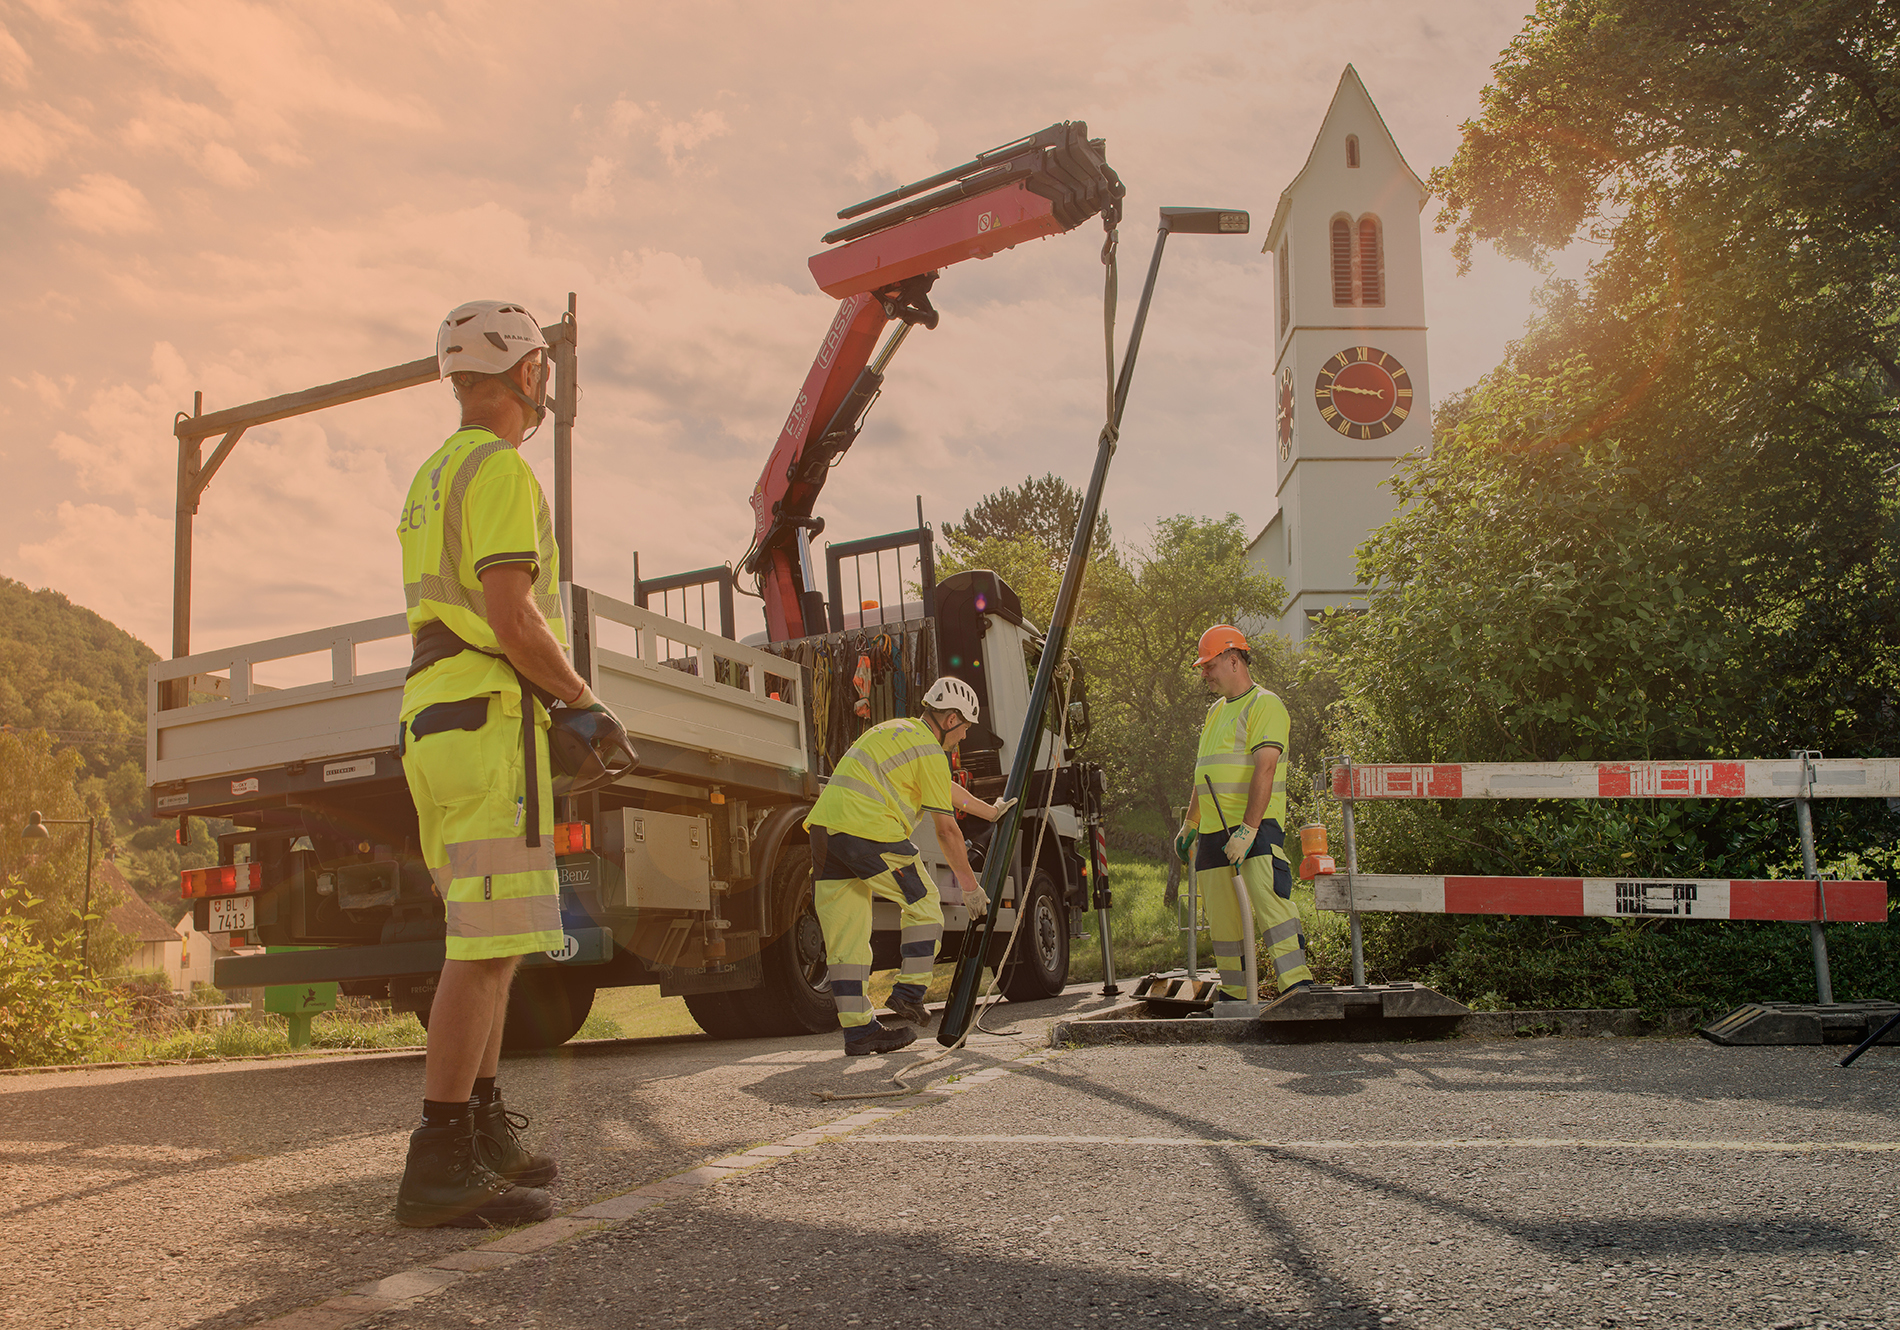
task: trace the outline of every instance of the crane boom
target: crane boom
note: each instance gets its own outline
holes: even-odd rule
[[[850,448],[883,384],[885,366],[914,325],[934,328],[939,318],[927,295],[942,268],[967,259],[988,257],[1025,241],[1066,232],[1099,214],[1111,230],[1119,216],[1123,185],[1105,160],[1103,140],[1089,140],[1085,122],[1066,121],[981,155],[970,162],[839,212],[842,220],[883,208],[826,235],[831,248],[812,256],[808,265],[819,287],[841,302],[750,498],[755,518],[754,540],[742,567],[757,576],[771,641],[781,641],[823,631],[821,598],[809,551],[809,539],[824,528],[812,512],[831,466]],[[892,321],[898,324],[878,350],[878,338]]]

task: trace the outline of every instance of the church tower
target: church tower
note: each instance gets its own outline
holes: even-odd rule
[[[1284,580],[1288,598],[1266,626],[1301,642],[1313,617],[1328,607],[1364,607],[1367,597],[1356,581],[1353,551],[1396,509],[1390,490],[1382,487],[1402,453],[1430,448],[1431,430],[1419,217],[1430,193],[1406,162],[1352,65],[1346,67],[1304,167],[1280,195],[1263,251],[1275,267],[1274,426],[1267,439],[1275,461],[1277,512],[1248,548],[1249,566]]]

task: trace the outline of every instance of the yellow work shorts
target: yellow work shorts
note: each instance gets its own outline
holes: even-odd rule
[[[539,847],[527,847],[520,695],[496,694],[425,709],[405,722],[403,765],[419,821],[423,854],[447,913],[446,955],[449,959],[474,960],[561,949],[563,942],[553,839],[553,806],[545,725],[536,729],[541,834]],[[446,728],[415,734],[443,723],[447,721],[479,722],[479,728]]]

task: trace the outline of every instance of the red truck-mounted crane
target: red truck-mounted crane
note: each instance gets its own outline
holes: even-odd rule
[[[964,164],[844,209],[837,216],[848,223],[823,237],[833,248],[813,255],[808,264],[818,286],[841,302],[751,496],[756,528],[740,569],[757,577],[770,641],[781,642],[826,631],[821,594],[810,551],[810,538],[824,528],[812,511],[830,467],[849,449],[882,385],[890,360],[913,326],[936,327],[939,318],[928,296],[941,268],[967,259],[988,257],[1028,240],[1064,233],[1099,214],[1111,232],[1119,219],[1124,186],[1105,160],[1103,139],[1090,139],[1085,122],[1065,121],[979,155]],[[878,348],[878,337],[892,321],[898,324]]]

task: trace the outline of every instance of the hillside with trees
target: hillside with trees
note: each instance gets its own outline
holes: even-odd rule
[[[129,883],[169,921],[183,914],[177,888],[179,869],[213,860],[214,846],[204,822],[194,819],[192,845],[180,848],[174,841],[175,823],[147,817],[144,772],[147,667],[158,658],[142,641],[59,593],[0,577],[0,768],[0,864],[18,870],[24,851],[17,834],[35,808],[49,817],[98,817],[99,854],[113,858]],[[62,909],[64,877],[83,877],[84,828],[59,836],[60,874],[33,874],[34,894],[47,899],[42,911]],[[78,866],[64,874],[64,858],[77,840]]]

